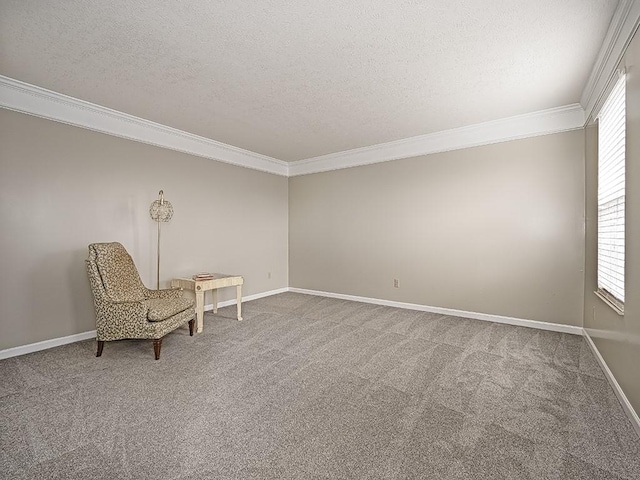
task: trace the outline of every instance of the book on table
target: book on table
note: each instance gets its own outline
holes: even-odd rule
[[[199,273],[192,276],[192,279],[196,281],[209,280],[214,278],[214,275],[211,273],[202,272],[204,273]]]

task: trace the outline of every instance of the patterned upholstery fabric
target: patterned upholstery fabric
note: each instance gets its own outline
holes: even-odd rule
[[[181,289],[149,290],[143,285],[131,258],[122,245],[118,243],[99,243],[89,245],[89,258],[85,261],[93,295],[96,314],[96,336],[98,341],[107,341],[125,339],[159,339],[176,328],[193,319],[195,315],[194,301],[182,297]],[[153,307],[154,322],[148,319]]]
[[[93,244],[95,250],[96,264],[107,296],[113,301],[119,302],[124,301],[140,301],[145,299],[145,288],[141,281],[137,270],[130,255],[120,243],[103,243],[101,244]]]

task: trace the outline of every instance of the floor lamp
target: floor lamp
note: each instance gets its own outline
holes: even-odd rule
[[[157,243],[158,241],[157,249],[157,290],[159,290],[160,268],[160,243],[161,223],[169,221],[173,215],[173,208],[171,203],[164,199],[163,190],[159,190],[159,198],[151,204],[149,211],[151,219],[157,222]]]

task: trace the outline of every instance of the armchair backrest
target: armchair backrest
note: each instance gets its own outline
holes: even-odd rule
[[[131,257],[123,246],[117,242],[110,243],[94,243],[89,245],[89,257],[88,262],[94,264],[100,279],[104,292],[109,300],[118,302],[125,301],[140,301],[145,299],[146,288],[140,279],[139,274]]]

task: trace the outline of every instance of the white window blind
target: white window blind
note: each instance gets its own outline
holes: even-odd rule
[[[625,295],[625,139],[625,124],[626,120],[625,101],[625,76],[621,75],[598,116],[599,125],[598,132],[598,258],[597,273],[598,291],[618,308],[622,311]]]

